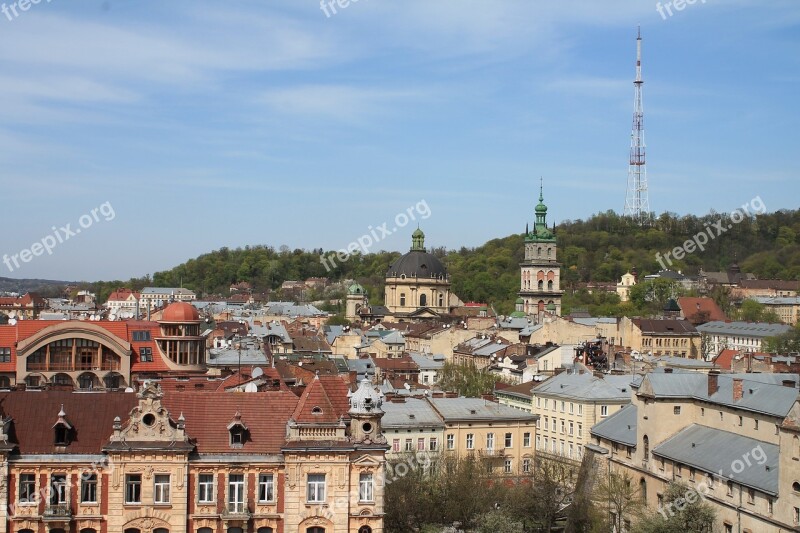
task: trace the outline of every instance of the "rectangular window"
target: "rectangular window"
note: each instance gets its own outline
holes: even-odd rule
[[[755,502],[755,493],[754,489],[748,489],[748,496],[747,500],[749,504],[754,504]]]
[[[307,501],[310,503],[321,503],[325,501],[325,491],[326,487],[325,476],[324,474],[308,474],[307,491]]]
[[[512,472],[512,460],[510,459],[505,459],[504,464],[504,473],[509,474]]]
[[[407,453],[413,451],[413,440],[411,439],[405,439],[405,444],[404,449]]]
[[[571,437],[574,433],[574,424],[573,422],[569,422],[569,431],[568,433]]]
[[[151,362],[153,361],[152,354],[152,348],[147,347],[143,347],[139,349],[140,357],[140,361],[143,362]]]
[[[81,503],[97,503],[97,474],[84,474],[81,479],[81,488],[80,492],[81,496]]]
[[[675,415],[680,415],[681,413],[681,407],[679,406],[675,406],[673,409],[674,416]]]
[[[560,426],[561,432],[561,434],[565,434],[566,432],[565,426],[565,422],[562,418],[560,422],[561,428]]]
[[[531,445],[531,433],[526,431],[523,435],[523,447],[529,448]]]
[[[582,424],[579,423],[578,426],[578,431],[577,435],[578,437],[582,437]]]
[[[170,503],[170,475],[166,474],[158,474],[154,476],[154,504],[166,504]]]
[[[578,406],[578,414],[581,415],[583,414],[583,406],[584,405],[580,404]]]
[[[229,474],[228,483],[228,511],[235,513],[244,513],[244,474]]]
[[[454,440],[455,440],[453,434],[448,434],[447,437],[447,449],[449,450],[453,450],[455,446]]]
[[[487,436],[486,442],[486,446],[487,450],[493,450],[494,448],[494,433],[488,433]]]
[[[600,411],[600,416],[602,417],[606,417],[608,414],[608,406],[606,405],[602,405]]]
[[[524,458],[522,464],[522,469],[524,473],[529,473],[530,471],[530,467],[531,463],[529,458]]]
[[[438,441],[436,437],[431,437],[429,440],[429,450],[432,451],[437,451],[438,447]]]
[[[743,424],[743,418],[744,417],[740,416],[738,418],[738,425],[740,428]]]
[[[570,414],[574,414],[574,403],[572,402],[570,402],[569,407],[569,412]]]
[[[560,412],[563,413],[565,412],[565,401],[561,401],[560,406]]]
[[[274,501],[274,478],[273,474],[263,474],[259,474],[258,483],[258,501],[262,503]]]
[[[145,330],[143,331],[132,331],[132,340],[135,342],[141,342],[150,341],[151,339],[150,331]]]
[[[425,439],[423,438],[418,438],[417,443],[417,451],[424,451],[425,449]]]
[[[361,473],[359,477],[359,502],[374,502],[374,482],[372,473]]]
[[[474,434],[470,433],[466,435],[466,449],[473,449],[474,447]]]
[[[20,474],[19,483],[19,503],[35,503],[36,499],[36,487],[35,475],[32,473],[24,473]]]
[[[399,452],[400,450],[400,439],[393,439],[392,450],[394,452]]]
[[[137,504],[141,503],[141,474],[126,474],[125,479],[125,503],[130,504]]]
[[[213,474],[207,473],[201,473],[198,477],[198,502],[203,503],[209,503],[214,502],[214,478]]]
[[[540,436],[537,435],[536,438],[536,448],[537,450],[542,449],[541,446],[541,440]]]
[[[537,397],[536,400],[536,404],[537,408],[540,408],[541,406],[541,398]]]
[[[51,474],[50,501],[50,505],[61,505],[67,503],[67,489],[66,474]]]
[[[4,347],[0,348],[0,363],[3,362],[10,362],[11,358],[11,349],[7,347]]]
[[[512,433],[505,433],[504,443],[504,447],[507,448],[512,448],[513,441],[512,437]]]

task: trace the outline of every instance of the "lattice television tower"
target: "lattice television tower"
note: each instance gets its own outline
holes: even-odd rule
[[[637,35],[637,55],[636,70],[634,107],[627,189],[624,212],[624,216],[630,216],[642,223],[650,216],[646,171],[645,145],[643,121],[642,87],[643,83],[641,71],[641,51],[642,41],[640,28]]]

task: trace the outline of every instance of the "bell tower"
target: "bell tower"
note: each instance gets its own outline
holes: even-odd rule
[[[563,292],[560,288],[560,265],[557,261],[557,245],[554,224],[552,229],[548,228],[546,219],[548,208],[544,203],[543,192],[543,184],[540,184],[540,191],[539,202],[535,208],[535,222],[532,232],[526,227],[524,242],[524,261],[520,264],[521,270],[521,283],[518,295],[522,300],[522,312],[527,315],[536,317],[536,323],[540,322],[545,312],[557,315],[561,314],[561,299]]]
[[[350,407],[349,414],[351,419],[350,432],[351,438],[354,443],[373,444],[382,444],[386,442],[385,438],[382,433],[381,420],[385,413],[381,409],[383,398],[367,378],[360,382],[358,389],[350,395]]]

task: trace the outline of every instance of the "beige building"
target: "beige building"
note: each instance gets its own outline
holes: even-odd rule
[[[783,323],[793,326],[797,324],[800,313],[800,297],[795,296],[791,297],[756,297],[750,298],[765,306],[766,309],[775,312]]]
[[[543,382],[534,386],[531,392],[531,412],[538,417],[537,425],[536,446],[537,453],[553,455],[576,461],[582,460],[583,446],[590,441],[589,431],[592,426],[617,412],[630,402],[632,376],[626,375],[618,376],[614,375],[594,374],[582,365],[576,364],[572,369],[562,372]]]
[[[336,377],[313,379],[300,398],[286,389],[266,392],[232,393],[187,391],[164,394],[154,382],[137,393],[91,393],[14,391],[0,394],[4,424],[0,429],[0,459],[4,468],[0,507],[0,532],[107,533],[211,533],[225,531],[232,533],[370,533],[383,531],[383,485],[385,445],[381,427],[381,396],[365,381],[348,399],[348,384]]]
[[[770,337],[786,333],[792,329],[789,325],[781,324],[717,321],[712,321],[698,326],[697,330],[706,338],[704,345],[706,352],[705,356],[710,359],[716,356],[723,350],[729,349],[739,351],[743,353],[765,351],[764,340]]]
[[[417,330],[411,330],[405,333],[406,347],[407,350],[427,354],[443,354],[447,360],[451,360],[453,356],[453,349],[461,343],[476,335],[476,330],[471,330],[447,324],[439,324],[428,328]]]
[[[620,302],[626,302],[630,300],[630,293],[631,287],[637,284],[637,277],[635,273],[628,272],[621,277],[621,281],[616,285],[616,291],[620,298]]]
[[[486,461],[489,469],[498,474],[509,475],[518,475],[529,472],[533,463],[536,416],[498,403],[477,398],[449,398],[438,395],[434,398],[394,400],[385,403],[386,416],[385,435],[391,446],[391,454],[397,457],[405,453],[433,453],[438,451],[458,457],[473,455]]]
[[[649,373],[634,387],[631,405],[591,428],[592,442],[587,447],[598,461],[607,461],[610,470],[626,473],[633,478],[650,507],[666,514],[675,511],[662,506],[664,493],[670,481],[681,482],[688,487],[688,496],[695,499],[702,498],[715,509],[718,531],[743,532],[796,532],[800,526],[800,407],[798,403],[798,376],[787,374],[717,374],[681,373],[664,371]]]
[[[648,353],[654,356],[670,355],[695,359],[703,357],[701,353],[701,334],[689,321],[680,319],[647,319],[623,317],[619,323],[619,344],[630,348],[641,353]]]
[[[446,269],[439,259],[426,251],[424,244],[424,233],[418,229],[412,234],[412,246],[410,250],[390,265],[386,274],[384,304],[395,317],[429,318],[449,313],[451,300],[450,281]]]

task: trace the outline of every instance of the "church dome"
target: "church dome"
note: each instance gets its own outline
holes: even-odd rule
[[[361,414],[380,413],[383,401],[383,397],[375,388],[366,377],[359,384],[358,389],[349,396],[350,410],[350,414]]]
[[[446,269],[439,259],[429,253],[422,251],[410,251],[391,264],[387,270],[386,277],[412,277],[430,279],[444,279],[448,276]]]
[[[185,323],[188,322],[197,322],[201,320],[198,310],[191,304],[184,302],[176,302],[167,306],[163,312],[161,322]]]
[[[424,246],[424,233],[418,228],[412,235],[412,246],[410,251],[399,258],[389,266],[386,275],[387,278],[403,277],[409,277],[423,279],[447,279],[447,273],[446,269],[439,259],[433,255],[427,252]]]
[[[348,287],[348,294],[353,295],[363,295],[365,292],[364,287],[357,283],[354,283]]]

